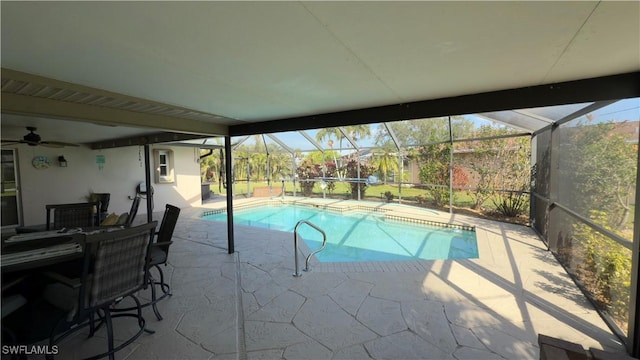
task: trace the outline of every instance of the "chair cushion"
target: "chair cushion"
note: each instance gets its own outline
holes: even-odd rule
[[[116,223],[116,225],[125,225],[127,221],[128,217],[128,212],[125,212],[120,215]]]
[[[114,213],[110,214],[100,223],[101,226],[114,225],[118,222],[119,216]]]
[[[165,263],[167,259],[167,254],[164,250],[157,246],[153,245],[151,248],[150,261],[150,265],[154,265],[161,264]]]

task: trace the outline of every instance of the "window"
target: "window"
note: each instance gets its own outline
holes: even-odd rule
[[[155,183],[171,183],[175,182],[174,177],[173,150],[158,149],[154,150],[155,170]]]
[[[169,168],[168,159],[168,155],[165,151],[161,151],[159,154],[159,162],[160,176],[167,176],[168,174],[168,166]]]

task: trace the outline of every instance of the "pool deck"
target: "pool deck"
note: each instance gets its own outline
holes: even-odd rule
[[[622,352],[624,348],[539,238],[527,227],[393,204],[370,203],[372,207],[411,218],[476,226],[479,259],[312,264],[312,271],[294,278],[293,234],[241,226],[235,226],[235,254],[227,254],[227,224],[199,218],[204,211],[224,207],[224,202],[214,203],[182,210],[165,272],[172,284],[173,296],[162,301],[158,307],[166,319],[159,321],[145,308],[146,324],[157,333],[144,335],[116,355],[118,359],[508,359],[539,359],[537,337],[540,333],[594,348]],[[72,337],[59,347],[64,359],[85,357],[103,348],[105,335],[102,329],[94,338],[88,340],[82,334]],[[287,196],[287,201],[318,205],[353,206],[354,201],[292,198]],[[114,321],[117,341],[122,341],[136,328],[123,319]],[[262,199],[233,200],[236,206],[251,206]]]

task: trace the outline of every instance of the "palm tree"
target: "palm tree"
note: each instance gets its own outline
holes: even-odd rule
[[[320,129],[316,135],[316,140],[321,143],[326,139],[328,139],[329,148],[333,150],[333,142],[332,138],[335,137],[340,143],[339,150],[342,146],[342,140],[344,137],[343,133],[337,128],[323,128],[325,129]],[[336,156],[337,152],[332,151],[334,163],[338,166],[337,158]],[[337,171],[337,175],[340,179],[342,176],[340,171]]]
[[[292,165],[291,156],[289,153],[280,152],[276,153],[271,153],[270,157],[271,181],[278,181],[282,178],[292,176],[292,171],[291,167]]]
[[[397,154],[392,152],[392,149],[388,148],[381,148],[374,152],[371,160],[372,164],[382,175],[384,184],[388,183],[387,182],[387,176],[389,172],[393,171],[397,171],[399,167]]]
[[[326,139],[329,141],[329,147],[332,148],[333,142],[333,137],[340,142],[340,149],[341,147],[342,140],[344,136],[341,131],[337,128],[324,128],[319,130],[316,134],[316,140],[321,143]]]
[[[367,137],[371,135],[371,130],[370,125],[366,124],[360,124],[362,125],[358,125],[346,126],[345,129],[347,133],[350,137],[356,141]]]
[[[266,172],[267,162],[267,154],[261,152],[257,153],[250,154],[250,166],[253,170],[254,179],[259,182],[262,178],[263,168]]]
[[[243,151],[236,151],[234,155],[235,155],[234,160],[234,170],[235,180],[246,179],[248,176],[247,169],[248,161],[247,152]]]

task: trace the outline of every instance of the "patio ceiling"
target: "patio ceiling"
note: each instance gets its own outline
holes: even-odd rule
[[[84,143],[161,131],[219,135],[285,131],[294,125],[300,128],[335,126],[334,122],[377,122],[366,118],[369,113],[399,115],[394,106],[406,112],[407,104],[416,104],[417,111],[439,107],[442,99],[450,99],[440,111],[450,111],[466,99],[466,108],[483,108],[484,115],[532,132],[555,120],[546,110],[531,109],[501,115],[495,111],[512,109],[514,93],[499,91],[517,89],[636,72],[624,80],[637,80],[640,67],[640,3],[634,2],[5,2],[0,3],[2,20],[2,138],[24,134],[22,126],[31,122],[42,128],[41,135],[50,140]],[[608,100],[589,94],[565,97],[547,91],[545,101],[530,100],[527,108],[584,97],[583,101]],[[77,126],[78,120],[100,129],[46,134],[47,123],[53,128]],[[631,86],[631,96],[639,95],[638,85]],[[485,93],[494,97],[465,97]],[[72,132],[74,139],[61,138]],[[352,113],[357,119],[344,118]]]

